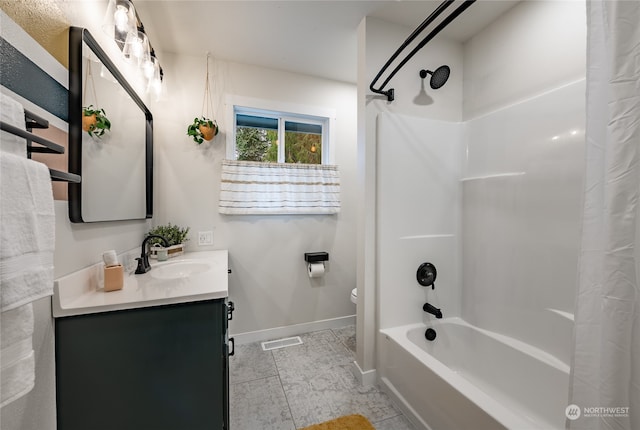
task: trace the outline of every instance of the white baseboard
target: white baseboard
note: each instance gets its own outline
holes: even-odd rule
[[[424,422],[413,408],[409,405],[401,394],[394,387],[386,377],[380,377],[380,386],[385,393],[389,396],[400,409],[404,415],[413,425],[416,429],[423,430],[431,430],[429,426]]]
[[[241,345],[254,342],[270,340],[281,338],[294,336],[315,331],[328,329],[339,328],[349,325],[354,325],[356,321],[356,315],[348,316],[311,322],[256,331],[234,334],[230,334],[230,337],[233,337],[236,345]]]
[[[377,373],[376,369],[372,369],[367,371],[363,371],[360,367],[356,360],[353,363],[352,371],[354,375],[361,385],[375,385],[377,381]]]

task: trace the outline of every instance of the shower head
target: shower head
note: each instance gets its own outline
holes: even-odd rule
[[[446,65],[438,67],[435,71],[425,70],[424,69],[420,70],[420,76],[422,79],[426,78],[427,74],[431,74],[430,85],[432,89],[438,89],[442,87],[447,81],[449,77],[450,73],[450,68]]]

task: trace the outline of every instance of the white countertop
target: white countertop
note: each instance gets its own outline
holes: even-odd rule
[[[124,285],[122,290],[105,292],[101,285],[102,279],[103,264],[97,264],[60,278],[55,281],[52,307],[53,317],[61,317],[155,306],[224,298],[228,296],[228,250],[217,250],[215,251],[189,252],[179,257],[172,258],[165,262],[151,262],[151,271],[142,275],[136,275],[132,273],[124,273]],[[200,273],[172,279],[159,279],[153,276],[155,268],[161,274],[160,268],[182,261],[186,261],[206,263],[210,268]]]

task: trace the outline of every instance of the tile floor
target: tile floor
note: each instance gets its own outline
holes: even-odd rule
[[[415,430],[385,393],[373,386],[361,386],[352,374],[351,367],[355,357],[355,326],[348,326],[343,328],[313,332],[300,336],[304,344],[268,351],[262,351],[260,342],[237,346],[235,355],[230,358],[230,425],[232,430],[295,430],[345,415],[358,413],[367,417],[377,430]]]

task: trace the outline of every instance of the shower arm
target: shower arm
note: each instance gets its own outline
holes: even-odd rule
[[[442,30],[477,0],[466,0],[439,24],[402,60],[377,89],[374,87],[376,83],[391,64],[413,40],[447,8],[455,1],[453,0],[445,0],[415,29],[384,65],[370,84],[370,90],[375,93],[385,95],[388,101],[393,101],[395,97],[394,89],[384,90],[386,86],[393,77],[410,59]]]

